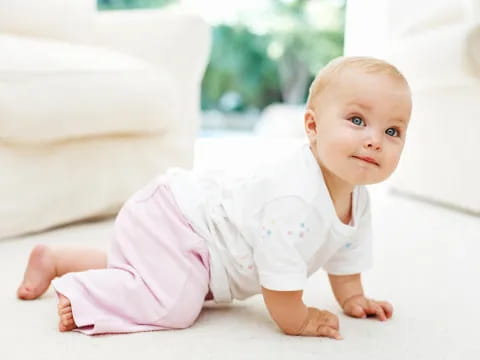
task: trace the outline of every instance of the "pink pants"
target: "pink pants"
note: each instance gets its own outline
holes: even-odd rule
[[[200,312],[209,289],[209,255],[204,239],[195,233],[180,211],[168,187],[164,183],[160,177],[129,199],[119,213],[115,222],[114,235],[106,269],[94,270],[67,274],[53,281],[56,291],[70,299],[74,319],[79,331],[88,334],[111,333],[124,333],[141,331],[186,328],[193,324]]]

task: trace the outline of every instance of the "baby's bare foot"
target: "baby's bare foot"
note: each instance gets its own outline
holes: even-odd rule
[[[64,332],[73,330],[77,327],[74,321],[71,306],[69,299],[59,293],[59,301],[57,306],[58,308],[58,314],[60,319],[59,322],[59,331]]]
[[[46,245],[37,245],[31,252],[23,280],[17,291],[17,297],[24,300],[30,300],[35,299],[42,295],[48,288],[52,280],[55,276],[55,265],[52,252]]]

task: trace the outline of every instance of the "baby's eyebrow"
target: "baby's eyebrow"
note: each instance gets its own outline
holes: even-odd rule
[[[361,108],[366,111],[369,112],[371,112],[373,108],[373,106],[372,106],[367,103],[360,101],[352,101],[348,103],[347,102],[346,106],[349,107],[355,106]],[[407,122],[403,117],[397,117],[399,118],[395,118],[391,119],[392,122],[399,123],[405,126]]]
[[[348,103],[347,102],[347,107],[354,106],[356,106],[361,108],[367,111],[371,111],[372,110],[372,106],[369,105],[362,102],[353,101]]]
[[[402,123],[400,124],[404,125],[406,124],[406,120],[403,118],[393,118],[392,121],[398,123]]]

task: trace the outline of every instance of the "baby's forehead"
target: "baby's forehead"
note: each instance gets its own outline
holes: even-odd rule
[[[391,82],[397,82],[397,84],[401,84],[407,87],[409,87],[405,79],[401,74],[386,67],[384,68],[371,68],[357,64],[353,64],[349,66],[342,68],[332,74],[333,75],[331,81],[338,82],[343,80],[362,79],[388,79],[393,81]]]
[[[411,96],[409,86],[407,81],[397,68],[383,61],[370,58],[341,58],[330,63],[319,72],[311,85],[307,102],[307,107],[316,110],[319,106],[323,106],[332,102],[337,102],[347,94],[377,92],[383,90],[390,92],[397,92],[403,99],[407,99],[411,102]]]
[[[386,91],[410,97],[410,88],[404,78],[388,71],[369,71],[358,66],[356,67],[352,67],[337,74],[336,78],[331,80],[324,90],[328,92],[329,90],[346,96],[357,98],[368,97],[368,93],[376,93],[379,91]]]
[[[370,112],[374,110],[385,109],[396,112],[401,113],[409,112],[411,107],[411,94],[407,83],[400,78],[388,73],[382,72],[365,72],[359,71],[346,73],[337,80],[332,82],[331,86],[324,90],[331,93],[322,99],[326,101],[336,103],[336,106],[347,107],[356,107]]]

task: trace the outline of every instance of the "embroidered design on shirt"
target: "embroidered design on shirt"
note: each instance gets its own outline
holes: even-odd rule
[[[270,237],[272,233],[271,229],[267,228],[264,226],[262,226],[262,232],[263,230],[262,238],[269,237]]]
[[[300,231],[288,230],[287,229],[287,234],[288,236],[292,236],[296,234],[299,238],[303,238],[305,235],[305,233],[310,232],[310,228],[306,226],[304,222],[300,222],[302,223],[299,223]],[[272,230],[263,225],[262,226],[262,238],[270,237],[272,234]],[[271,219],[273,220],[270,220],[270,224],[274,224],[276,223],[275,219]]]

